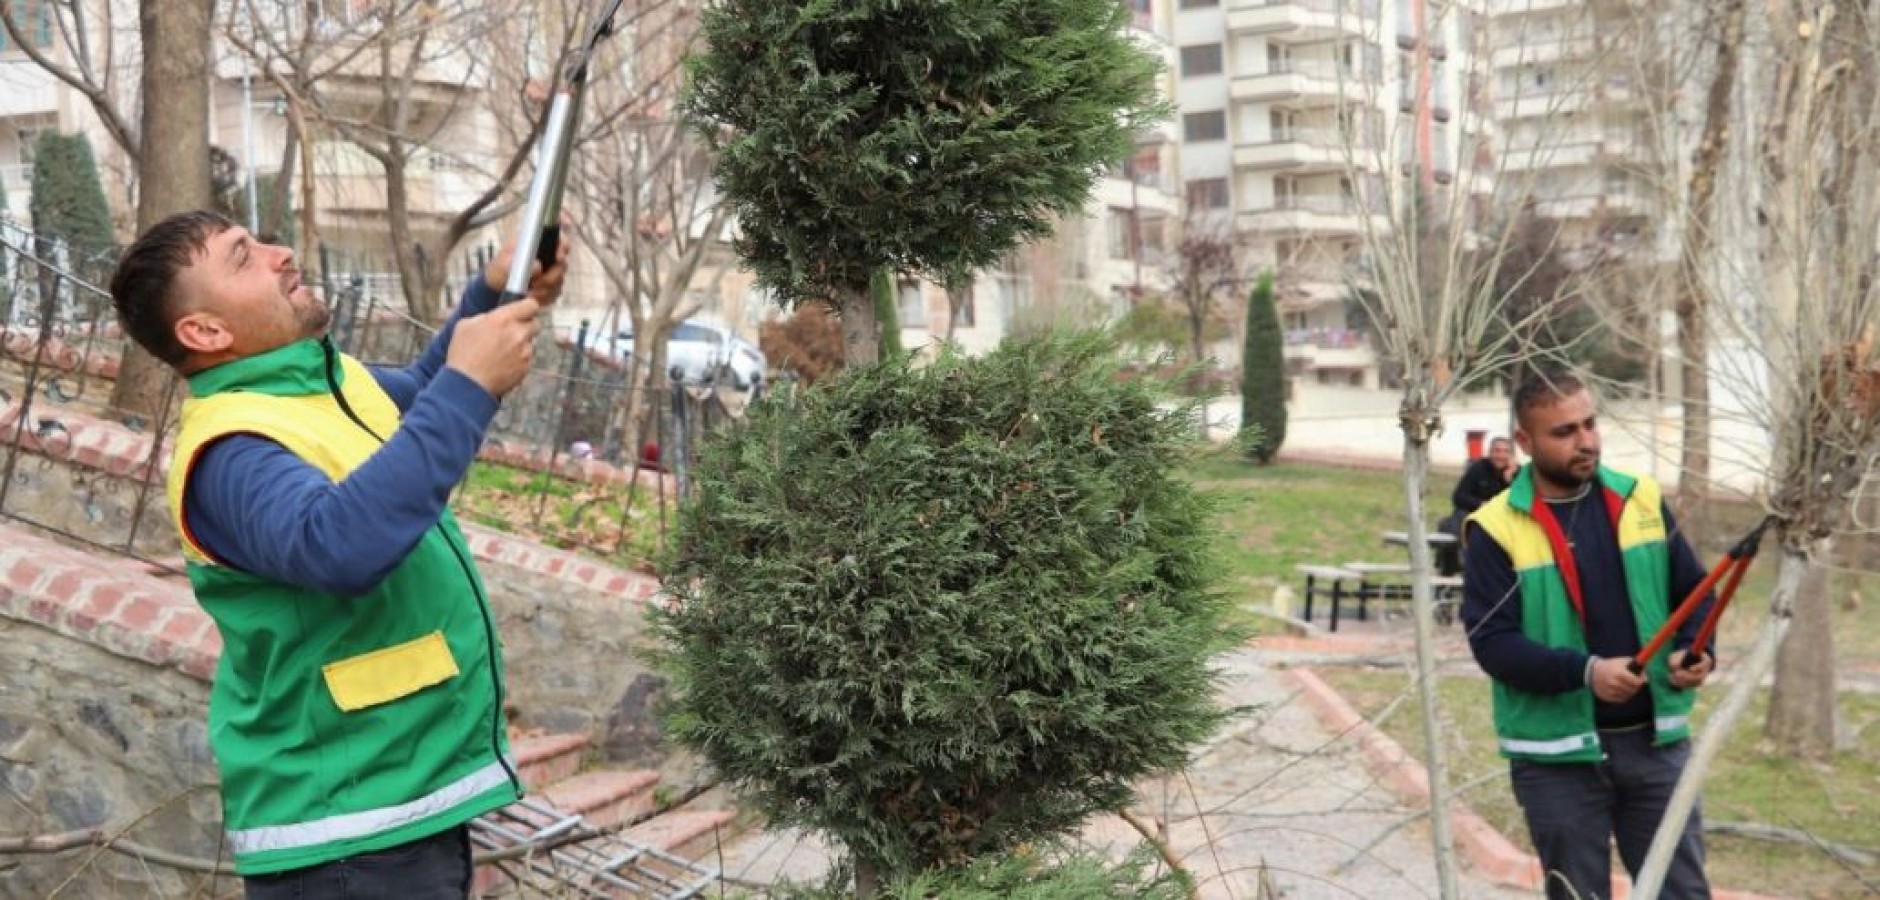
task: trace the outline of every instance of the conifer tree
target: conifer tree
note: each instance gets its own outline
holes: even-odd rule
[[[1241,387],[1243,428],[1257,428],[1257,434],[1245,449],[1253,460],[1263,465],[1271,462],[1284,442],[1287,420],[1283,341],[1276,305],[1273,274],[1266,272],[1261,274],[1249,296],[1245,316]]]
[[[685,105],[717,153],[715,180],[739,222],[738,250],[767,290],[791,307],[810,300],[832,305],[841,316],[850,362],[873,362],[881,345],[868,281],[878,268],[943,284],[964,284],[968,273],[996,263],[1018,244],[1049,233],[1055,216],[1081,211],[1098,176],[1129,153],[1136,135],[1165,112],[1155,93],[1162,62],[1128,34],[1129,11],[1115,0],[958,0],[946,3],[910,3],[899,0],[724,0],[706,6],[701,18],[702,49],[691,61],[692,88]]]
[[[71,250],[75,261],[103,253],[114,246],[114,235],[109,208],[89,142],[83,135],[69,135],[48,131],[40,135],[36,144],[31,183],[30,214],[34,230],[41,238],[62,238]]]

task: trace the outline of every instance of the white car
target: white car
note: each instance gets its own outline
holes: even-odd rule
[[[759,349],[721,326],[696,320],[689,320],[675,326],[669,337],[667,348],[667,367],[677,370],[681,379],[688,382],[727,382],[741,390],[748,389],[766,380],[767,361]],[[589,345],[624,361],[631,355],[634,334],[630,328],[621,330],[610,339],[604,334],[590,335]]]

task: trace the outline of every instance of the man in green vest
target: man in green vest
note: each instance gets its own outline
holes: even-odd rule
[[[1674,652],[1658,655],[1641,675],[1632,673],[1628,663],[1706,575],[1651,479],[1603,467],[1594,399],[1583,383],[1569,372],[1532,375],[1514,393],[1515,439],[1530,460],[1507,489],[1469,517],[1464,528],[1464,598],[1461,613],[1475,658],[1493,680],[1494,721],[1501,754],[1511,761],[1511,779],[1543,867],[1549,899],[1611,897],[1611,847],[1615,841],[1625,868],[1636,878],[1686,760],[1693,694],[1713,668],[1709,655],[1683,666],[1704,611],[1700,609],[1673,641]],[[1683,834],[1662,895],[1677,900],[1709,897],[1699,815],[1693,814]]]
[[[497,306],[510,254],[499,253],[416,363],[406,368],[371,368],[337,351],[326,337],[328,309],[303,283],[291,249],[267,244],[218,214],[197,211],[154,225],[127,250],[111,280],[111,295],[127,334],[189,382],[168,480],[168,498],[194,592],[224,640],[209,703],[209,740],[219,771],[226,841],[250,900],[290,897],[436,899],[467,897],[472,877],[468,820],[517,800],[522,790],[506,740],[501,649],[487,595],[447,502],[453,488],[466,474],[501,399],[528,374],[541,306],[558,295],[565,266],[560,260],[531,280],[530,297]]]

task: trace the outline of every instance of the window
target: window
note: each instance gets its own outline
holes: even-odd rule
[[[1227,131],[1225,111],[1221,110],[1185,114],[1183,118],[1183,131],[1185,140],[1192,143],[1219,141],[1225,140]]]
[[[12,20],[32,47],[36,49],[43,49],[52,46],[52,11],[46,0],[0,0],[7,4]],[[5,27],[0,27],[0,52],[17,49]]]
[[[1180,58],[1181,74],[1184,78],[1218,75],[1223,72],[1223,52],[1221,43],[1212,43],[1187,46],[1181,48]]]
[[[1229,187],[1227,178],[1211,178],[1187,181],[1186,186],[1186,198],[1190,209],[1223,209],[1230,205]]]
[[[1220,0],[1180,0],[1179,8],[1185,10],[1191,9],[1214,8],[1220,6]]]
[[[1135,258],[1134,249],[1136,243],[1135,236],[1135,217],[1132,210],[1121,208],[1111,208],[1107,217],[1108,233],[1108,258],[1119,260],[1127,260]]]
[[[927,329],[928,325],[926,304],[922,285],[916,281],[901,281],[898,285],[897,314],[901,328]]]
[[[957,327],[971,328],[975,326],[976,317],[975,302],[975,292],[970,284],[949,295],[949,303],[957,303],[957,307],[954,311],[953,324]]]

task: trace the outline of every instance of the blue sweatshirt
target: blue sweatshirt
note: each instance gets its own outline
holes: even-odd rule
[[[1518,690],[1540,695],[1583,689],[1589,653],[1537,644],[1522,632],[1521,600],[1510,555],[1481,528],[1470,528],[1464,555],[1464,595],[1460,611],[1474,656],[1488,675]],[[1603,658],[1633,657],[1642,647],[1625,580],[1617,537],[1604,497],[1593,490],[1578,500],[1553,503],[1553,512],[1573,550],[1586,603],[1585,624],[1588,652]],[[1707,575],[1667,508],[1661,508],[1667,532],[1673,610]],[[1595,713],[1599,728],[1619,728],[1652,721],[1651,692],[1642,689],[1625,703],[1611,704],[1596,700]],[[1672,649],[1689,649],[1715,597],[1706,597],[1672,640]]]
[[[370,459],[338,483],[275,442],[255,435],[234,434],[205,447],[191,470],[185,492],[184,517],[199,545],[219,562],[287,584],[347,596],[363,594],[385,577],[440,519],[453,489],[466,475],[498,406],[497,400],[465,374],[444,365],[457,320],[495,307],[499,296],[480,277],[473,280],[455,314],[413,365],[403,369],[373,367],[374,378],[401,410],[402,422]]]

